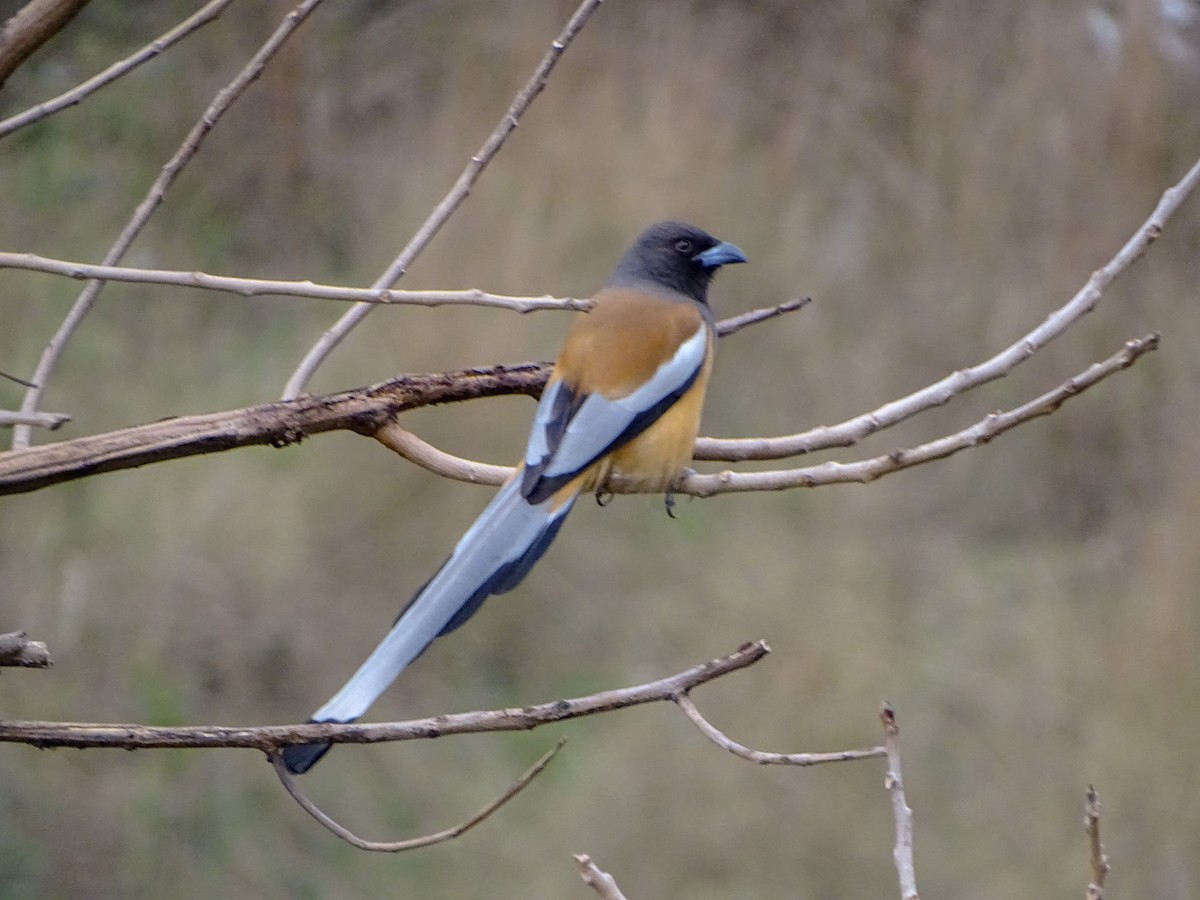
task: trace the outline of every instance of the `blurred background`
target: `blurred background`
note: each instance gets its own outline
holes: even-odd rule
[[[1114,896],[1200,897],[1200,551],[1200,199],[1193,197],[1148,254],[1109,291],[1097,311],[1010,377],[831,459],[848,460],[937,436],[1049,389],[1134,336],[1161,330],[1163,349],[1059,411],[975,451],[865,485],[682,502],[672,522],[655,496],[582,504],[535,574],[417,662],[372,711],[372,721],[535,702],[650,680],[763,637],[775,652],[758,666],[696,691],[699,707],[735,738],[762,749],[822,751],[877,744],[879,701],[897,706],[924,897],[1079,896],[1089,878],[1082,814],[1086,785],[1098,786]],[[403,286],[587,296],[645,223],[683,217],[744,248],[752,263],[721,272],[712,299],[723,316],[811,294],[806,310],[723,342],[702,432],[716,436],[773,435],[841,421],[990,355],[1040,322],[1113,254],[1200,153],[1200,8],[1188,0],[662,2],[605,4],[571,49],[521,127]],[[329,812],[368,838],[392,839],[443,828],[481,806],[562,734],[572,740],[545,776],[488,823],[453,843],[397,857],[362,854],[317,827],[284,793],[258,752],[106,752],[0,747],[0,897],[587,897],[570,854],[590,852],[632,899],[894,896],[892,819],[878,761],[802,770],[756,768],[709,745],[675,709],[657,705],[515,735],[336,750],[304,783]],[[59,720],[253,724],[300,721],[349,674],[487,501],[488,490],[440,480],[345,432],[283,450],[251,449],[115,473],[4,500],[0,512],[0,630],[24,629],[51,645],[55,668],[0,676],[0,716]],[[573,10],[572,2],[342,2],[321,8],[210,137],[127,257],[127,264],[365,285],[383,270],[456,177]],[[0,248],[97,262],[199,113],[273,29],[289,3],[235,3],[218,22],[83,104],[0,141]],[[57,370],[43,407],[74,416],[56,438],[272,400],[339,304],[109,285]],[[376,311],[316,375],[313,391],[340,390],[414,372],[552,357],[570,314],[395,308]],[[0,90],[0,117],[57,94],[145,44],[200,4],[168,2],[93,3]],[[0,271],[0,370],[27,376],[80,285],[50,276]],[[534,405],[519,397],[420,412],[405,423],[451,451],[501,463],[518,457]],[[0,407],[18,407],[21,388],[0,381]]]

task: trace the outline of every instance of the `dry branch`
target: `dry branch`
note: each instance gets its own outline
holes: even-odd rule
[[[0,269],[17,269],[58,275],[80,280],[95,280],[183,287],[230,293],[242,296],[284,296],[383,305],[414,305],[428,307],[447,305],[474,305],[507,309],[522,313],[543,309],[578,310],[590,308],[590,300],[546,296],[538,297],[519,297],[488,293],[478,289],[422,291],[408,291],[383,288],[354,288],[303,281],[273,280],[209,274],[196,271],[162,270],[96,265],[44,257],[33,254],[0,252]]]
[[[422,376],[403,376],[376,386],[339,393],[201,415],[181,417],[19,451],[0,453],[0,495],[21,493],[100,473],[248,446],[286,447],[313,435],[335,430],[348,430],[370,436],[398,413],[421,406],[489,396],[540,393],[549,367],[545,364],[527,364]]]
[[[25,632],[0,633],[0,667],[48,668],[53,664],[46,643],[28,640]]]
[[[565,744],[565,738],[560,740],[500,794],[483,808],[467,819],[444,830],[412,838],[388,842],[372,841],[361,838],[323,812],[303,791],[279,755],[271,753],[269,757],[282,784],[296,802],[317,821],[341,839],[362,850],[377,852],[396,853],[425,847],[457,838],[486,819],[518,794],[545,769]]]
[[[45,428],[52,431],[59,428],[71,419],[70,415],[59,413],[36,412],[32,413],[23,413],[18,411],[0,410],[0,427],[11,427],[15,425],[26,425]]]
[[[403,455],[402,443],[398,437],[393,444],[390,423],[402,412],[427,405],[514,394],[539,395],[549,373],[548,363],[530,363],[425,375],[401,376],[378,385],[334,394],[265,404],[241,409],[167,419],[153,423],[7,453],[0,453],[0,495],[27,492],[78,478],[152,463],[250,446],[280,447],[294,444],[308,436],[336,430],[348,430],[374,437]],[[804,304],[794,302],[751,312],[717,325],[723,334],[791,311]],[[459,476],[471,481],[469,473]]]
[[[575,854],[574,858],[578,864],[581,878],[603,900],[625,900],[625,896],[620,890],[614,878],[609,874],[600,870],[588,854]]]
[[[320,741],[335,743],[378,743],[428,739],[458,734],[529,730],[548,724],[654,702],[668,701],[697,686],[756,663],[770,652],[765,641],[745,644],[735,652],[692,667],[667,678],[627,688],[518,708],[450,714],[396,723],[362,724],[311,723],[296,725],[232,727],[226,726],[149,726],[134,724],[101,724],[0,720],[0,742],[19,743],[45,748],[53,747],[141,749],[186,748],[251,748],[271,754],[288,745]]]
[[[48,40],[64,28],[90,0],[31,0],[0,26],[0,86],[31,55]]]
[[[965,429],[912,448],[897,449],[875,457],[848,463],[832,461],[813,466],[751,473],[722,472],[713,474],[685,473],[672,488],[675,493],[704,497],[730,492],[771,491],[845,483],[865,483],[900,470],[941,459],[988,442],[1021,424],[1056,411],[1063,403],[1106,378],[1131,366],[1142,355],[1158,348],[1159,335],[1150,335],[1130,341],[1107,359],[1092,366],[1052,390],[1012,410],[992,413]],[[373,436],[406,459],[441,476],[478,484],[499,485],[513,472],[511,468],[481,463],[446,453],[423,440],[392,421]],[[620,494],[627,490],[619,478],[611,478],[605,489]]]
[[[485,168],[499,151],[524,114],[545,86],[551,73],[568,46],[582,29],[603,0],[583,0],[548,50],[527,82],[518,92],[500,120],[479,149],[471,158],[455,183],[392,263],[372,284],[373,289],[390,288],[406,271],[468,195]],[[358,304],[337,320],[310,349],[286,383],[282,397],[286,400],[299,396],[316,369],[328,355],[373,308],[373,304]]]
[[[783,753],[758,750],[747,747],[733,740],[708,722],[685,691],[675,698],[676,703],[703,734],[719,747],[743,759],[762,765],[787,765],[805,767],[826,763],[885,757],[887,748],[881,746],[859,750],[838,751],[825,753]]]
[[[1109,860],[1100,838],[1100,802],[1094,786],[1089,785],[1086,793],[1085,812],[1085,832],[1088,838],[1091,874],[1091,880],[1086,890],[1085,896],[1086,900],[1103,900],[1104,885],[1110,868]]]
[[[207,136],[232,105],[261,74],[263,69],[322,0],[305,0],[286,15],[279,26],[238,73],[216,96],[188,133],[175,153],[165,165],[103,259],[104,265],[114,265],[119,262],[163,200],[165,194],[183,169],[198,151]],[[32,379],[36,386],[28,389],[22,402],[21,411],[27,414],[36,411],[44,390],[56,365],[75,331],[91,308],[104,285],[102,281],[90,280],[42,353]],[[19,450],[30,446],[31,427],[23,425],[14,429],[13,448]]]
[[[779,437],[723,440],[705,439],[697,444],[696,458],[737,461],[787,458],[823,449],[853,445],[875,433],[934,407],[942,406],[961,393],[1004,376],[1062,334],[1073,324],[1095,308],[1106,288],[1148,249],[1183,202],[1200,184],[1200,163],[1199,159],[1178,183],[1165,191],[1153,211],[1108,263],[1093,273],[1083,287],[1064,305],[1050,314],[1044,322],[989,359],[971,367],[959,370],[916,392],[839,424]]]
[[[197,12],[135,53],[119,61],[92,78],[50,100],[38,104],[0,122],[0,139],[20,128],[45,118],[54,113],[77,104],[87,97],[164,52],[168,48],[217,18],[233,0],[213,0]]]
[[[902,900],[919,900],[915,877],[915,869],[913,857],[913,837],[912,810],[907,804],[902,777],[899,743],[899,729],[894,710],[889,703],[884,703],[880,710],[880,717],[884,732],[888,770],[885,779],[885,786],[892,801],[896,838],[893,854],[900,884]]]

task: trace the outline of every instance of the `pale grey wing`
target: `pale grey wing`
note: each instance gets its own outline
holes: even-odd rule
[[[576,394],[563,381],[556,382],[546,391],[540,403],[526,453],[521,493],[531,502],[540,502],[605,454],[630,441],[653,423],[690,388],[703,369],[707,357],[709,336],[707,326],[702,323],[694,334],[681,344],[673,356],[659,367],[647,382],[624,397],[611,399],[598,394]]]

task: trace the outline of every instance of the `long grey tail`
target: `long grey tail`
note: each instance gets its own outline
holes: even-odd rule
[[[311,722],[351,722],[362,716],[390,684],[435,638],[462,625],[489,596],[513,589],[524,577],[552,542],[575,499],[550,498],[531,505],[521,494],[521,472],[505,484],[458,543],[445,563],[403,610],[388,633],[346,684],[312,716]],[[313,766],[331,747],[323,742],[285,747],[281,754],[289,771],[299,775]]]

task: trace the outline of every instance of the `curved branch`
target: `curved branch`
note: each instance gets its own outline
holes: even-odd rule
[[[992,413],[970,427],[913,448],[902,449],[851,463],[829,462],[806,467],[748,473],[722,472],[713,474],[685,473],[671,489],[676,493],[708,498],[723,493],[782,490],[842,483],[866,483],[894,472],[934,461],[980,445],[1032,419],[1054,413],[1064,402],[1108,377],[1131,366],[1139,357],[1158,348],[1159,336],[1154,334],[1126,342],[1120,350],[1050,391],[1010,411]],[[497,466],[457,457],[435,447],[391,421],[373,436],[408,460],[438,475],[477,484],[499,485],[514,472],[511,467]],[[613,493],[626,493],[632,490],[614,475],[605,487]]]
[[[218,17],[233,0],[213,0],[197,12],[132,55],[117,62],[92,78],[50,100],[43,102],[0,122],[0,138],[61,110],[77,104],[87,97],[153,58]]]
[[[746,473],[726,471],[714,474],[689,473],[676,484],[674,491],[701,497],[733,492],[770,491],[844,483],[867,483],[888,474],[944,458],[959,452],[982,445],[1030,420],[1056,412],[1065,402],[1108,377],[1129,367],[1146,353],[1158,349],[1159,335],[1153,334],[1137,339],[1131,340],[1109,358],[1097,363],[1050,391],[1014,409],[992,413],[968,428],[909,449],[898,449],[882,455],[850,463],[829,462],[807,467]]]
[[[425,847],[456,838],[482,822],[519,793],[545,769],[566,743],[566,739],[562,738],[500,794],[479,811],[464,821],[441,831],[413,838],[389,842],[372,841],[361,838],[332,819],[304,794],[296,780],[288,771],[281,757],[275,753],[269,753],[268,757],[284,787],[296,802],[317,821],[340,838],[359,849],[377,852],[396,853]]]
[[[402,276],[467,196],[485,168],[499,151],[524,114],[545,86],[560,57],[603,0],[583,0],[526,83],[516,95],[500,121],[477,152],[473,155],[455,183],[393,262],[372,284],[373,289],[388,289]],[[344,314],[321,337],[308,352],[288,380],[281,399],[292,399],[300,395],[313,373],[329,354],[372,309],[373,305],[360,303]]]
[[[175,153],[166,164],[104,258],[104,265],[115,265],[124,255],[163,200],[165,193],[199,149],[206,137],[232,105],[257,78],[277,52],[323,0],[305,0],[287,14],[273,33],[229,84],[220,91],[189,132]],[[90,310],[104,285],[103,281],[91,280],[80,294],[41,355],[32,379],[36,387],[26,390],[21,407],[23,413],[35,412],[52,373],[75,331]],[[17,450],[28,448],[31,438],[31,427],[23,425],[14,429],[13,448]]]
[[[284,746],[322,741],[334,743],[379,743],[429,739],[450,735],[530,730],[548,724],[654,702],[668,701],[697,686],[756,663],[770,652],[764,640],[743,645],[734,653],[693,666],[670,677],[635,686],[518,708],[443,715],[403,722],[371,724],[310,723],[297,725],[231,727],[225,726],[147,726],[135,724],[98,724],[0,720],[0,742],[21,743],[44,748],[54,747],[142,749],[185,748],[250,748],[273,754]]]
[[[805,767],[828,763],[885,757],[886,747],[879,746],[874,748],[820,753],[785,753],[756,750],[734,741],[710,723],[699,711],[686,691],[674,698],[676,703],[694,725],[714,744],[738,757],[760,765],[787,765]]]

